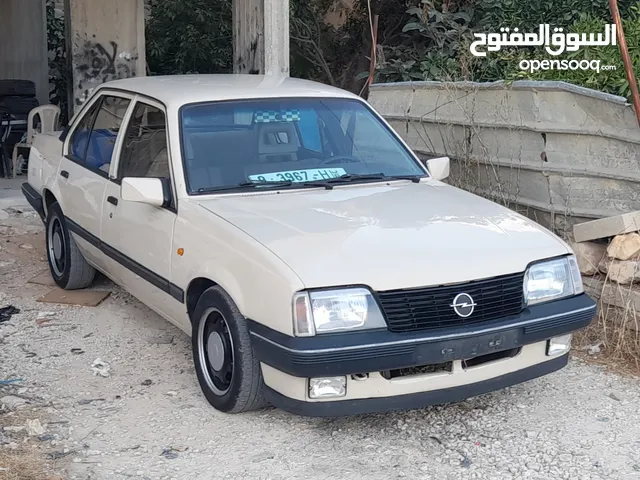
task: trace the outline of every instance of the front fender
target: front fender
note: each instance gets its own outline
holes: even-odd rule
[[[223,288],[231,297],[236,304],[242,315],[287,335],[293,335],[292,312],[293,293],[304,288],[302,281],[286,264],[262,244],[225,220],[212,214],[198,205],[183,200],[179,205],[179,216],[176,222],[174,232],[173,253],[182,248],[182,255],[173,254],[172,259],[172,282],[186,291],[193,280],[199,278],[206,278]]]

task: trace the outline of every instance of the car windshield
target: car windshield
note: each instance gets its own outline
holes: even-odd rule
[[[266,99],[217,102],[187,105],[181,109],[180,128],[185,171],[189,192],[193,194],[249,188],[296,188],[337,181],[378,181],[392,177],[418,178],[427,175],[406,148],[364,103],[356,100],[335,98],[295,99]]]

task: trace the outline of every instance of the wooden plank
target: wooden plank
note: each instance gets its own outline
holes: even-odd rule
[[[54,286],[56,285],[51,275],[49,270],[44,270],[37,275],[30,279],[27,283],[29,283],[47,286]]]
[[[38,302],[64,304],[95,307],[110,295],[110,291],[77,290],[72,290],[54,289],[41,298],[37,300]]]

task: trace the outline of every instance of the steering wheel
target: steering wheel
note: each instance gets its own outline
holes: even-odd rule
[[[330,157],[319,162],[323,165],[329,165],[339,163],[358,163],[361,161],[351,156],[342,155],[344,156],[340,156]]]

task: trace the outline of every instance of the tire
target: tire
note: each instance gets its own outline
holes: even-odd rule
[[[226,413],[235,414],[259,409],[268,405],[263,396],[263,380],[259,362],[254,354],[246,321],[231,298],[222,288],[216,286],[208,289],[202,294],[195,308],[192,321],[192,346],[195,369],[201,389],[208,402],[216,409]]]
[[[0,97],[6,96],[36,97],[36,87],[34,82],[27,80],[12,79],[10,80],[0,80]]]
[[[68,231],[65,218],[58,203],[54,202],[48,209],[45,225],[45,232],[47,259],[52,277],[59,287],[66,290],[72,290],[86,288],[92,283],[96,273],[95,269],[86,262],[75,241]]]
[[[33,98],[17,96],[7,96],[3,97],[0,97],[0,107],[8,111],[15,116],[26,117],[32,109],[38,107],[39,103],[37,99]]]

